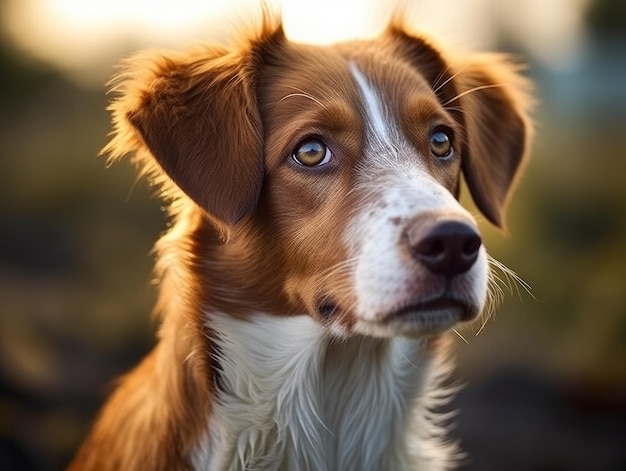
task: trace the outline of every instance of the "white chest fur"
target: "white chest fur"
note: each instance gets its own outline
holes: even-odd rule
[[[215,403],[205,442],[197,447],[192,458],[195,470],[314,470],[319,471],[348,470],[444,470],[434,428],[424,417],[427,398],[423,395],[430,376],[431,362],[423,340],[403,339],[375,339],[363,337],[341,339],[330,337],[329,332],[306,316],[282,318],[259,314],[248,322],[221,314],[211,314],[207,323],[216,336],[215,340],[219,349],[223,389]]]

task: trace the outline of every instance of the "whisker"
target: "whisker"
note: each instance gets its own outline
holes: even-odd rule
[[[421,368],[416,365],[408,358],[402,350],[403,349],[400,349],[400,353],[402,356],[407,362],[410,365],[418,371],[421,372],[423,372],[423,368]]]
[[[469,65],[470,64],[466,64],[458,71],[452,75],[441,84],[438,86],[434,85],[432,85],[437,87],[433,89],[435,93],[436,93],[448,83],[451,81],[464,71]],[[440,75],[437,80],[437,81],[446,73],[449,68],[449,66],[444,69],[444,70]]]
[[[500,88],[505,86],[505,84],[488,84],[486,85],[481,85],[465,91],[459,94],[442,104],[445,107],[451,103],[467,95],[481,90],[495,88]]]
[[[531,292],[531,286],[526,282],[516,273],[501,262],[490,256],[487,257],[490,268],[488,278],[487,300],[485,309],[483,313],[481,325],[475,335],[478,336],[484,329],[488,321],[495,317],[496,312],[496,308],[503,300],[505,296],[503,288],[504,286],[511,295],[516,291],[521,300],[521,293],[519,289],[520,285],[533,299],[536,299]]]
[[[505,276],[509,281],[513,283],[521,300],[521,294],[519,291],[519,286],[521,286],[535,301],[536,299],[532,292],[532,287],[515,272],[509,268],[501,262],[492,257],[489,257],[488,260],[491,266],[498,268]]]
[[[463,337],[457,329],[453,329],[453,332],[467,344],[469,344],[469,342]]]
[[[476,336],[480,335],[486,326],[487,323],[491,317],[492,316],[488,316],[487,318],[486,316],[481,325],[481,326],[475,335]]]
[[[494,282],[494,286],[496,286],[500,291],[500,293],[504,294],[500,286],[504,286],[508,288],[509,293],[513,294],[513,286],[512,286],[510,278],[506,277],[506,281],[500,277],[497,273],[493,272],[490,273],[490,274]]]
[[[457,112],[461,114],[464,114],[468,112],[469,111],[459,106],[446,106],[445,109],[447,111],[453,111]]]
[[[344,260],[321,271],[317,276],[322,282],[326,278],[327,278],[341,274],[344,272],[348,272],[352,270],[355,266],[358,260],[358,257],[354,257]]]
[[[488,290],[487,294],[488,296],[487,303],[483,312],[481,325],[479,329],[475,335],[478,336],[482,332],[486,325],[488,321],[494,318],[497,312],[497,307],[502,301],[504,297],[504,294],[500,286],[496,283],[494,279],[490,277],[488,286]]]
[[[436,94],[444,85],[452,79],[450,78],[448,79],[442,84],[439,83],[442,78],[444,77],[450,66],[448,65],[443,69],[441,70],[433,82],[431,87]]]
[[[323,108],[325,107],[322,102],[313,97],[312,96],[305,93],[292,93],[285,96],[279,100],[276,104],[278,104],[285,100],[289,98],[296,97],[303,97],[309,99],[314,102],[321,106]]]

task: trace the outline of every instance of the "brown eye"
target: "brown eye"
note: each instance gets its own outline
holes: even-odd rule
[[[308,139],[300,144],[291,157],[299,164],[306,167],[318,167],[326,164],[330,161],[332,154],[329,148],[319,139]]]
[[[452,154],[453,150],[452,145],[452,141],[450,133],[446,131],[441,129],[437,129],[431,133],[430,138],[430,148],[433,155],[437,157],[442,159],[449,158]]]

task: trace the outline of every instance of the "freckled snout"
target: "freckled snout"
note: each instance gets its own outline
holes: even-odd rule
[[[424,266],[432,273],[450,278],[468,271],[477,260],[482,242],[481,238],[475,227],[466,221],[458,219],[451,219],[439,220],[433,223],[427,223],[421,218],[416,218],[409,222],[404,231],[405,239],[412,257]]]

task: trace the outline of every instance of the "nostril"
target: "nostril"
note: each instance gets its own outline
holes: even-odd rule
[[[481,238],[473,226],[461,221],[446,221],[436,225],[423,237],[416,241],[409,239],[409,243],[414,257],[432,272],[450,277],[465,272],[470,269],[476,260],[482,243]]]
[[[418,243],[415,249],[418,254],[425,257],[432,256],[437,256],[442,254],[445,250],[444,242],[441,238],[437,237],[427,237]]]
[[[464,256],[476,256],[482,244],[482,240],[478,234],[474,233],[475,234],[468,234],[467,238],[462,248],[462,252]]]

